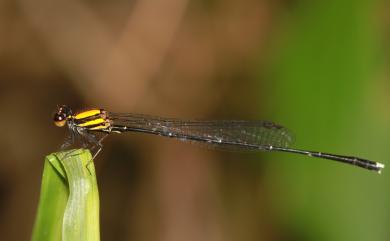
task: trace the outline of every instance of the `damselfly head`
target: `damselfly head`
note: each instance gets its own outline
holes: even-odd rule
[[[60,106],[59,105],[56,112],[54,115],[53,120],[55,125],[59,127],[61,127],[65,126],[67,119],[71,117],[72,115],[72,111],[68,106],[64,105]]]

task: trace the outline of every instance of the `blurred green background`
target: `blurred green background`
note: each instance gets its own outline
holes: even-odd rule
[[[132,112],[189,119],[268,119],[284,125],[294,132],[296,139],[294,147],[363,157],[388,164],[390,154],[389,67],[389,1],[349,0],[314,1],[270,0],[219,1],[215,0],[190,1],[186,0],[100,1],[0,0],[0,125],[3,129],[0,138],[0,240],[29,240],[37,206],[44,156],[58,150],[66,131],[52,125],[52,114],[58,104],[67,104],[75,109],[99,107],[118,112]],[[210,150],[164,138],[137,134],[113,135],[106,140],[104,150],[95,161],[100,185],[102,240],[173,241],[267,240],[294,241],[360,240],[381,241],[390,240],[389,174],[385,168],[382,175],[334,162],[280,153],[233,153]]]

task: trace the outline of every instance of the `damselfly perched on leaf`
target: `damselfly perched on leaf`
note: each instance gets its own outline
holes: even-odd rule
[[[62,148],[66,148],[73,144],[77,139],[82,141],[83,146],[95,150],[94,159],[102,148],[102,141],[107,135],[112,133],[139,132],[158,135],[173,138],[184,141],[189,141],[202,143],[217,148],[232,150],[250,150],[286,152],[304,155],[337,161],[379,172],[384,168],[384,164],[356,157],[333,154],[289,148],[293,141],[292,134],[284,127],[269,121],[220,120],[205,121],[193,120],[184,120],[169,118],[163,118],[137,114],[119,113],[114,113],[101,109],[95,108],[75,113],[68,107],[64,105],[59,107],[54,115],[54,124],[60,127],[68,126],[70,133]]]

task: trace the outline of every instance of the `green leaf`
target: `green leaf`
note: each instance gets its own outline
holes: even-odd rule
[[[95,172],[91,154],[88,150],[80,149],[55,153],[48,155],[45,160],[42,182],[40,200],[32,237],[32,241],[100,241],[99,220],[99,202],[98,191]]]

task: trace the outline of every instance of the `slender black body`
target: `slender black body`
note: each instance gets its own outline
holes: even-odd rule
[[[282,126],[269,121],[251,121],[229,120],[208,121],[184,120],[157,117],[135,114],[125,114],[108,112],[102,109],[91,109],[74,114],[68,106],[60,106],[54,117],[54,121],[57,126],[65,126],[66,123],[70,130],[70,135],[62,147],[65,148],[74,143],[75,139],[82,139],[82,142],[85,146],[96,150],[94,157],[99,153],[102,147],[102,141],[109,133],[138,132],[152,134],[173,138],[183,141],[187,141],[200,143],[220,149],[233,150],[275,151],[292,153],[336,161],[346,163],[366,169],[380,172],[385,166],[380,163],[356,157],[339,155],[320,152],[302,150],[289,148],[289,146],[293,141],[292,135],[287,129]]]

